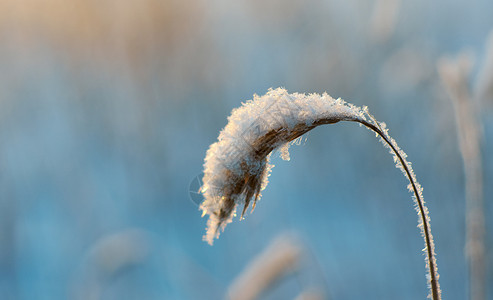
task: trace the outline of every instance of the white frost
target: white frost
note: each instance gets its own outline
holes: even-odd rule
[[[366,107],[360,108],[347,103],[340,99],[335,100],[326,94],[288,94],[286,90],[277,88],[260,97],[255,95],[253,100],[248,101],[233,111],[226,126],[221,132],[216,143],[212,144],[208,150],[205,159],[203,184],[201,191],[205,198],[200,207],[204,215],[209,215],[206,234],[204,238],[210,245],[232,219],[239,204],[244,204],[242,217],[252,198],[254,207],[262,189],[267,185],[267,179],[272,167],[269,163],[269,156],[272,151],[282,146],[281,157],[289,159],[288,149],[289,143],[319,125],[335,123],[341,121],[355,121],[373,130],[394,157],[396,165],[410,181],[410,189],[414,194],[414,199],[419,217],[419,224],[425,243],[426,261],[430,276],[428,281],[433,299],[440,300],[440,288],[438,282],[438,273],[435,259],[433,238],[431,232],[429,215],[422,196],[422,189],[418,182],[410,164],[406,159],[406,155],[398,146],[394,139],[390,136],[384,123],[379,123],[368,111]]]
[[[211,145],[207,152],[204,165],[204,176],[201,191],[205,199],[200,207],[204,215],[209,214],[207,234],[203,238],[211,244],[214,239],[235,214],[237,205],[242,204],[247,207],[252,197],[256,201],[260,196],[260,192],[267,184],[267,179],[271,166],[269,162],[269,153],[283,145],[281,155],[283,159],[289,160],[288,146],[290,142],[316,126],[346,120],[365,120],[365,113],[363,109],[347,103],[340,99],[334,99],[327,94],[301,94],[297,93],[289,94],[285,89],[279,88],[270,90],[263,96],[254,95],[253,99],[246,102],[240,107],[232,111],[225,128],[221,131],[217,142]]]

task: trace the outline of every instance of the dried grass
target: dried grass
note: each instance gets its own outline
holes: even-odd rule
[[[469,269],[469,292],[471,300],[486,300],[486,283],[485,234],[484,206],[483,193],[483,184],[481,150],[481,134],[479,121],[473,99],[477,94],[471,95],[468,80],[473,64],[473,58],[465,52],[455,58],[443,57],[438,64],[440,78],[452,104],[455,116],[459,146],[463,160],[465,180],[466,224],[466,257]]]
[[[302,248],[296,240],[286,235],[277,238],[261,253],[250,262],[245,269],[233,282],[228,290],[228,300],[253,300],[258,298],[262,292],[282,277],[294,271],[298,268],[302,252]]]
[[[356,122],[374,131],[393,156],[397,167],[401,170],[410,183],[408,187],[413,194],[419,218],[419,226],[424,238],[430,295],[433,300],[441,299],[440,290],[429,216],[422,197],[422,189],[404,153],[398,146],[394,139],[390,137],[384,123],[380,123],[364,108],[360,108],[338,99],[336,100],[325,94],[321,95],[288,94],[284,89],[271,90],[264,96],[255,98],[234,111],[229,118],[229,123],[221,133],[217,143],[211,145],[206,156],[203,192],[205,199],[201,206],[204,215],[209,214],[207,235],[203,238],[211,244],[212,242],[232,219],[239,204],[244,204],[242,217],[252,198],[254,199],[253,207],[260,194],[260,190],[266,185],[270,167],[268,163],[269,155],[273,150],[294,140],[317,126],[345,121]],[[258,129],[253,133],[247,130],[252,128]],[[245,118],[251,118],[253,123],[249,123]],[[283,102],[281,107],[276,105],[279,101]]]

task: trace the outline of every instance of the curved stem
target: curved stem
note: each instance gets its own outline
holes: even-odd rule
[[[324,118],[316,121],[310,126],[306,127],[301,130],[293,130],[293,133],[286,139],[290,141],[298,137],[316,127],[320,125],[336,123],[340,121],[347,121],[360,123],[378,134],[389,147],[398,159],[403,170],[411,185],[413,193],[414,193],[422,226],[422,231],[425,242],[427,257],[427,265],[430,277],[429,281],[431,292],[432,300],[441,300],[436,262],[435,257],[433,239],[429,222],[428,213],[420,192],[420,188],[408,162],[400,151],[394,140],[382,129],[378,121],[366,111],[366,115],[370,118],[373,123],[371,123],[362,118],[353,116]]]
[[[430,278],[430,284],[433,300],[441,300],[440,291],[435,257],[434,256],[434,251],[433,240],[429,223],[428,214],[426,208],[422,199],[415,179],[405,159],[400,153],[388,136],[375,120],[370,116],[376,124],[373,124],[361,119],[348,119],[345,121],[351,121],[360,123],[372,130],[379,135],[392,150],[399,160],[407,177],[411,184],[416,200],[418,206],[419,212],[423,227],[422,226],[427,251],[427,255]]]

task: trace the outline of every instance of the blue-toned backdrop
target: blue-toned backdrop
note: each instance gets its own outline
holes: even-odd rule
[[[465,201],[463,168],[452,106],[438,76],[436,64],[442,55],[454,55],[467,50],[475,58],[469,84],[473,91],[487,55],[486,40],[493,27],[493,2],[488,0],[460,1],[389,1],[256,0],[252,1],[104,0],[0,0],[0,299],[222,299],[233,280],[275,237],[288,231],[295,234],[304,250],[298,270],[269,288],[260,299],[293,299],[305,289],[316,288],[328,299],[425,299],[427,292],[422,239],[407,182],[372,132],[350,123],[323,126],[307,134],[300,146],[291,146],[291,162],[272,155],[274,167],[269,184],[252,215],[230,224],[213,247],[202,241],[206,223],[189,194],[189,184],[201,171],[206,150],[226,124],[231,109],[272,87],[284,86],[289,92],[325,92],[358,105],[367,105],[378,120],[386,122],[392,135],[407,154],[422,185],[430,211],[444,299],[466,299],[468,286],[465,256]],[[475,103],[480,109],[484,179],[488,283],[492,283],[493,178],[493,99],[489,98]]]

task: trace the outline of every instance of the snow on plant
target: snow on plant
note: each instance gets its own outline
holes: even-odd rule
[[[425,241],[425,248],[431,299],[440,299],[440,290],[429,216],[422,197],[422,188],[418,182],[405,153],[400,149],[394,139],[390,137],[384,123],[379,123],[368,111],[366,107],[361,108],[345,102],[341,99],[334,99],[327,94],[289,94],[284,88],[271,89],[263,96],[254,95],[254,99],[248,101],[238,108],[233,110],[224,129],[219,134],[218,141],[210,146],[205,157],[203,184],[200,191],[205,198],[200,207],[204,215],[208,214],[207,232],[203,239],[212,245],[214,238],[218,238],[220,233],[236,214],[237,205],[243,205],[241,219],[253,198],[252,211],[268,181],[268,177],[272,167],[269,163],[270,152],[281,147],[282,158],[289,159],[287,148],[290,143],[317,126],[345,121],[357,122],[374,131],[393,156],[396,164],[410,182],[408,188],[412,192],[419,218],[419,226]]]

